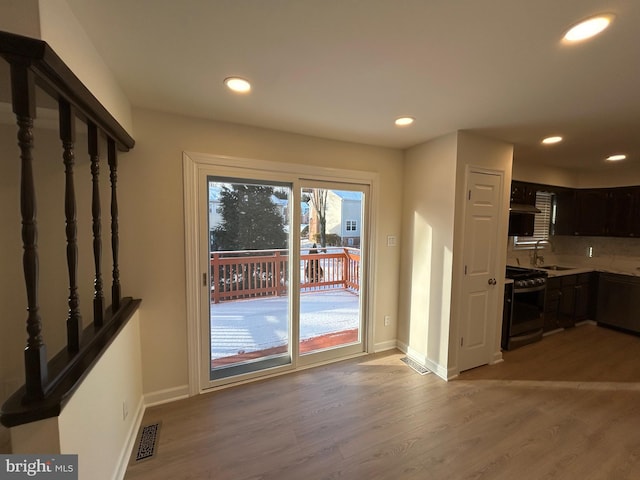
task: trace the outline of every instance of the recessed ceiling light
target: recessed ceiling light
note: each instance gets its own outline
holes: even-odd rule
[[[564,41],[571,43],[582,41],[592,37],[600,33],[608,27],[613,19],[613,14],[604,14],[589,18],[575,25],[566,32],[563,38]]]
[[[560,136],[551,136],[543,139],[542,142],[544,144],[553,144],[561,142],[564,139]]]
[[[246,80],[242,78],[238,77],[228,77],[224,80],[224,84],[231,90],[238,93],[246,93],[250,91],[251,87],[250,83]]]
[[[618,161],[626,159],[626,155],[624,154],[614,154],[616,155],[612,155],[606,158],[607,161]]]
[[[400,127],[407,126],[411,125],[416,120],[412,117],[407,116],[405,117],[400,117],[395,120],[395,125]]]

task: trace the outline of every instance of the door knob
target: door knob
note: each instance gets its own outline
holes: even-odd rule
[[[494,278],[492,278],[488,280],[488,284],[491,285],[496,285],[497,283],[496,279]]]

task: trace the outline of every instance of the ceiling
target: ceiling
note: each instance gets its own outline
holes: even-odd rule
[[[640,163],[640,3],[636,0],[447,0],[66,0],[134,106],[321,137],[404,149],[456,130],[468,130],[515,144],[515,160],[578,169],[613,168],[602,159],[612,153],[625,152],[629,157],[625,164]],[[562,35],[572,24],[603,11],[617,15],[611,27],[598,37],[572,46],[561,43]],[[248,95],[231,94],[222,83],[224,78],[236,74],[251,81],[253,88]],[[397,128],[392,121],[403,114],[417,119],[411,127]],[[554,146],[541,146],[541,137],[559,134],[566,140]]]

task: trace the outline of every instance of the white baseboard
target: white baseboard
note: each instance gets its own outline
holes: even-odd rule
[[[493,354],[493,357],[489,364],[492,365],[503,362],[504,360],[503,356],[502,351],[498,351]]]
[[[424,366],[439,377],[446,381],[450,380],[458,375],[457,369],[455,369],[455,372],[449,372],[447,368],[441,365],[434,362],[427,358],[425,358],[424,362]]]
[[[144,404],[146,408],[171,402],[189,397],[189,386],[187,385],[180,386],[171,388],[148,393],[144,395]]]
[[[391,341],[387,341],[374,344],[373,352],[376,353],[384,351],[392,350],[398,348],[397,343],[399,343],[395,340],[389,340]]]
[[[141,397],[136,409],[134,421],[132,422],[128,433],[128,437],[120,454],[119,466],[114,476],[114,480],[123,480],[129,463],[130,456],[136,440],[138,432],[140,428],[146,407],[144,403],[144,397]]]
[[[448,372],[446,368],[430,360],[404,343],[397,340],[397,348],[408,355],[407,356],[439,377],[446,381],[456,377],[457,376],[457,372],[453,375]]]
[[[597,325],[597,322],[593,320],[589,319],[582,321],[576,323],[575,326],[590,325]]]

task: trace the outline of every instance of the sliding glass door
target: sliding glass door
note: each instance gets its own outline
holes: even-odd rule
[[[309,180],[281,172],[206,167],[198,172],[198,268],[201,278],[198,297],[199,332],[198,336],[200,390],[317,363],[322,363],[365,352],[365,321],[368,185]]]
[[[298,363],[302,365],[335,359],[364,351],[363,333],[364,329],[363,301],[365,288],[362,275],[365,222],[365,187],[357,185],[306,181],[301,185],[300,194],[303,204],[307,206],[307,215],[302,218],[308,222],[302,226],[300,242],[300,282],[297,290],[299,311]]]
[[[210,379],[213,380],[290,364],[291,318],[288,271],[290,219],[291,189],[289,185],[271,182],[209,177],[207,183],[209,209],[208,226],[211,296],[209,326],[210,348]]]

